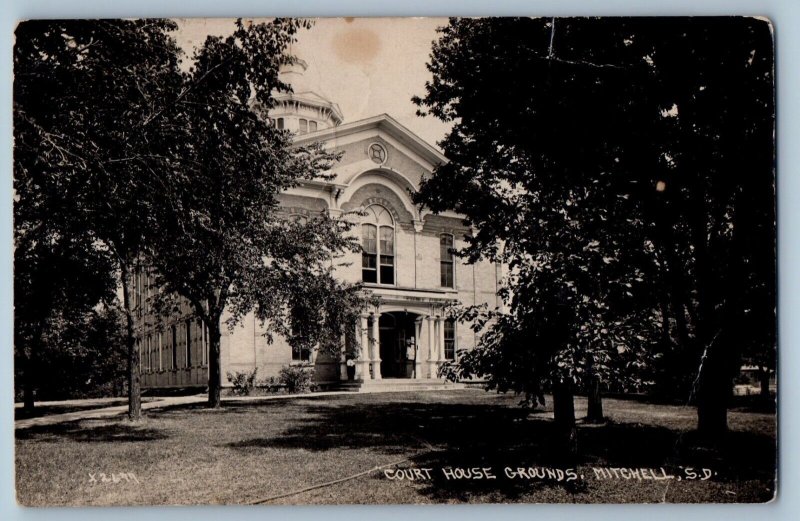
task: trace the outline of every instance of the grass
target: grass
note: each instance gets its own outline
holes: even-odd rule
[[[517,398],[474,390],[458,390],[435,393],[395,393],[292,398],[256,404],[228,404],[215,412],[195,405],[151,410],[144,421],[133,424],[123,419],[95,419],[17,430],[17,500],[26,505],[132,505],[250,503],[348,477],[383,464],[398,463],[394,468],[432,468],[432,480],[388,480],[380,470],[347,481],[276,499],[271,503],[617,502],[763,502],[773,498],[776,463],[775,415],[734,411],[729,415],[730,434],[716,443],[702,442],[692,430],[696,420],[693,408],[607,399],[603,403],[609,423],[578,428],[579,459],[567,465],[554,448],[552,426],[547,408],[529,415],[517,408]],[[709,481],[594,479],[593,466],[665,468],[671,473],[681,473],[681,467],[709,467],[717,474]],[[586,479],[567,483],[551,480],[505,479],[505,467],[573,467]],[[440,470],[445,467],[492,467],[497,480],[446,480]],[[137,479],[111,481],[111,474],[133,473]],[[585,399],[577,398],[577,414],[585,414]],[[110,482],[100,482],[99,473],[105,473]]]

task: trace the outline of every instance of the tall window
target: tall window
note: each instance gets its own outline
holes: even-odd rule
[[[294,306],[291,311],[291,336],[296,337],[295,342],[299,341],[303,347],[298,347],[292,346],[292,361],[299,362],[308,362],[311,358],[311,351],[306,345],[306,335],[303,327],[306,322],[306,311],[300,306]]]
[[[202,348],[201,354],[202,360],[201,365],[205,367],[208,363],[209,341],[209,336],[207,327],[203,321],[201,321]]]
[[[441,287],[454,288],[454,265],[453,242],[453,236],[449,234],[442,234],[440,237],[440,251]]]
[[[309,127],[309,132],[316,132],[318,129],[318,124],[316,121],[312,121],[310,119],[308,123]]]
[[[177,369],[177,329],[176,325],[172,325],[171,327],[172,361],[171,369]]]
[[[191,319],[187,319],[185,324],[186,326],[186,367],[190,368],[192,363],[191,350],[192,341],[191,343],[192,334],[191,326],[192,322]]]
[[[366,216],[362,228],[362,282],[384,284],[394,284],[395,279],[394,266],[395,249],[394,244],[394,223],[391,215],[383,206],[373,205],[366,209]]]
[[[299,119],[299,130],[301,134],[304,134],[308,132],[308,121],[305,119],[300,118],[302,119]]]
[[[276,126],[279,130],[283,130],[284,128],[284,118],[277,118],[276,121]]]
[[[152,372],[153,366],[153,362],[152,335],[148,335],[146,340],[147,356],[147,366],[148,372]]]
[[[163,371],[163,357],[162,359],[163,351],[162,352],[163,344],[163,331],[159,331],[157,337],[158,359],[158,371]]]
[[[455,360],[455,323],[453,319],[444,320],[444,356],[446,360]]]

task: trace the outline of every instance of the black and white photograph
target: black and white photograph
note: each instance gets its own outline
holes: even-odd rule
[[[17,504],[26,507],[91,506],[565,503],[769,503],[778,489],[776,126],[774,25],[760,16],[666,17],[224,18],[27,19],[16,22],[13,50],[13,334],[15,482]]]

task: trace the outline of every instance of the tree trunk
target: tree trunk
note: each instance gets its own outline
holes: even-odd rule
[[[719,353],[719,349],[713,346],[708,349],[699,377],[697,396],[698,431],[707,438],[717,439],[727,432],[727,415],[730,395],[732,388],[732,379],[728,377],[728,371]]]
[[[126,320],[126,333],[125,337],[127,352],[128,407],[129,405],[128,415],[130,420],[135,421],[140,420],[142,415],[141,410],[140,359],[135,343],[133,316],[130,303],[129,284],[129,272],[127,263],[122,263],[121,270],[121,275],[123,291],[123,303]]]
[[[603,407],[602,404],[601,383],[599,377],[593,376],[589,383],[587,396],[588,400],[588,408],[586,421],[592,423],[600,423],[604,421]]]
[[[35,406],[34,397],[34,377],[35,365],[33,361],[33,347],[30,355],[25,357],[25,365],[23,375],[23,409],[27,412],[32,412]]]
[[[554,419],[556,427],[557,442],[561,450],[567,458],[574,458],[577,454],[577,432],[576,428],[573,391],[569,386],[562,384],[557,384],[553,391],[553,397]]]
[[[766,366],[760,368],[759,374],[760,384],[760,398],[765,405],[771,402],[771,395],[769,387],[770,377],[770,369]]]
[[[208,406],[211,408],[219,408],[221,405],[221,358],[220,341],[221,337],[220,326],[220,317],[212,314],[210,322],[208,325],[209,335],[209,370],[208,393]]]

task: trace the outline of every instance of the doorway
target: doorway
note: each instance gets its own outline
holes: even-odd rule
[[[379,321],[379,333],[381,365],[381,374],[383,378],[414,378],[415,362],[418,353],[418,340],[416,336],[416,327],[415,322],[419,315],[402,311],[400,312],[386,312],[381,314]]]

